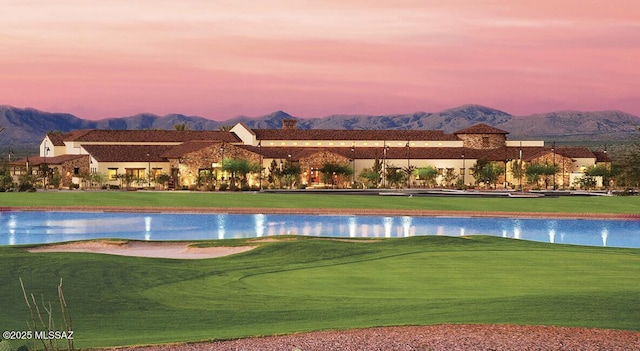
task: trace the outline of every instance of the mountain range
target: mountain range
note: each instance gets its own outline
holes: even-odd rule
[[[185,124],[190,130],[215,130],[241,122],[252,128],[281,128],[283,119],[296,119],[298,129],[415,129],[442,130],[449,133],[480,123],[490,125],[508,132],[510,139],[555,141],[561,143],[618,143],[638,135],[640,124],[640,117],[619,111],[598,111],[594,112],[566,111],[554,112],[524,116],[515,116],[502,111],[479,105],[465,105],[433,113],[421,112],[406,114],[378,115],[332,115],[320,118],[299,118],[282,111],[277,111],[267,115],[256,117],[241,116],[223,121],[216,121],[196,116],[188,116],[180,114],[170,114],[163,116],[145,113],[127,117],[113,118],[98,120],[86,120],[67,113],[51,113],[29,108],[17,108],[5,105],[0,107],[0,130],[5,129],[0,135],[0,149],[36,149],[46,133],[52,131],[68,132],[79,129],[113,129],[117,130],[164,129],[173,129],[175,125]]]

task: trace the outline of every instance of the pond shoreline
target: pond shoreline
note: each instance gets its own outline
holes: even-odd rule
[[[0,207],[0,212],[23,211],[78,212],[113,212],[136,213],[196,213],[251,214],[259,213],[266,214],[296,214],[319,215],[366,215],[389,216],[412,216],[435,217],[478,217],[501,218],[539,218],[562,219],[596,219],[619,220],[640,220],[640,214],[600,213],[548,212],[515,212],[493,211],[465,211],[443,210],[397,209],[364,209],[342,208],[269,208],[247,207],[141,207],[116,206],[13,206],[9,207]]]

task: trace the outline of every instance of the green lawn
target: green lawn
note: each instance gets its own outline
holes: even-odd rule
[[[0,206],[100,206],[169,207],[203,208],[208,207],[247,207],[270,208],[342,208],[365,209],[421,209],[426,210],[509,211],[591,213],[612,213],[635,214],[640,213],[640,197],[632,196],[598,197],[520,198],[462,198],[440,197],[415,197],[340,195],[313,194],[307,193],[278,194],[268,193],[210,193],[200,192],[182,193],[137,191],[139,192],[101,192],[63,191],[59,192],[14,193],[0,193]]]
[[[557,325],[640,330],[640,250],[557,245],[481,236],[457,238],[426,236],[398,239],[344,241],[336,239],[298,237],[294,240],[258,244],[252,239],[210,243],[216,245],[253,243],[261,247],[245,253],[216,259],[196,260],[153,259],[77,253],[27,253],[19,247],[0,246],[0,329],[23,330],[29,315],[17,279],[21,276],[28,290],[55,302],[58,279],[63,278],[66,298],[71,308],[76,347],[87,347],[158,343],[193,340],[222,339],[326,329],[362,328],[372,326],[453,323],[508,323],[538,325]]]

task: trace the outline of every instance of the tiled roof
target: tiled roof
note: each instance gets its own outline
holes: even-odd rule
[[[507,147],[489,150],[482,150],[457,147],[416,147],[412,148],[402,147],[391,147],[386,151],[386,159],[462,159],[464,154],[464,159],[478,159],[484,157],[491,161],[502,161],[519,158],[519,148]],[[385,155],[382,147],[355,147],[353,153],[350,147],[268,147],[238,146],[254,152],[261,153],[265,158],[282,159],[287,159],[291,154],[291,159],[295,161],[309,156],[315,153],[326,151],[341,155],[346,158],[365,159],[383,159]],[[523,147],[523,159],[545,148],[539,147]]]
[[[564,156],[574,158],[594,158],[596,157],[592,151],[588,148],[584,147],[556,147],[555,152]]]
[[[165,158],[180,158],[186,154],[206,148],[214,145],[218,145],[223,144],[219,141],[209,141],[196,140],[192,141],[188,141],[179,145],[174,146],[170,149],[163,153],[161,156]]]
[[[227,142],[239,142],[240,140],[234,133],[223,131],[199,131],[153,130],[89,130],[85,131],[80,131],[73,133],[67,133],[65,141],[100,142],[182,142],[194,140],[221,140]]]
[[[509,134],[508,132],[482,123],[463,129],[459,130],[453,133],[454,134],[505,134]]]
[[[36,156],[28,158],[29,164],[33,166],[38,166],[42,164],[59,165],[65,162],[81,158],[87,158],[89,155],[83,155],[70,154],[66,155],[63,155],[51,157],[44,157]],[[12,160],[12,164],[26,164],[27,158],[13,162]]]
[[[410,140],[449,141],[455,141],[459,140],[455,135],[447,134],[442,131],[436,130],[346,130],[312,129],[306,130],[300,129],[252,129],[256,135],[258,140],[389,140],[412,141]]]
[[[83,148],[99,162],[165,162],[168,160],[161,156],[173,147],[172,145],[84,145]]]
[[[592,151],[596,158],[596,162],[611,162],[611,159],[606,151]]]
[[[47,135],[49,139],[55,147],[56,146],[64,146],[64,139],[69,136],[68,135],[69,133],[50,132]]]

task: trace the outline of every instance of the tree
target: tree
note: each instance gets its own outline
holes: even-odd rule
[[[51,180],[50,181],[51,186],[55,189],[57,189],[60,187],[62,180],[62,176],[59,171],[58,168],[52,168]]]
[[[411,165],[402,168],[403,172],[405,172],[405,176],[407,187],[410,187],[411,177],[412,174],[414,174],[414,170],[417,168],[413,165]]]
[[[19,183],[18,185],[19,191],[35,191],[34,185],[37,181],[37,177],[33,174],[33,170],[31,166],[27,167],[26,172],[22,174],[18,177],[18,181]]]
[[[607,187],[611,174],[611,172],[606,165],[594,165],[587,168],[582,178],[590,178],[582,183],[580,183],[581,187],[586,187],[584,186],[593,187],[597,184],[597,177],[601,177],[603,186]]]
[[[389,186],[399,188],[399,185],[404,183],[406,178],[406,173],[402,171],[401,167],[396,167],[392,165],[386,166],[386,171],[385,178]]]
[[[376,186],[379,184],[383,176],[382,172],[383,166],[380,160],[376,157],[374,160],[374,163],[371,169],[372,171],[373,172],[377,174],[377,177]]]
[[[364,169],[363,169],[358,177],[359,180],[366,185],[367,188],[372,188],[377,187],[378,184],[380,180],[380,173],[375,171],[371,168],[366,168]]]
[[[156,178],[156,182],[164,187],[166,187],[166,186],[169,181],[170,177],[171,176],[165,173],[160,173]]]
[[[6,163],[0,171],[0,191],[5,191],[11,189],[14,185],[12,176],[11,176],[9,168],[7,164]]]
[[[458,176],[453,168],[447,168],[443,176],[445,184],[448,186],[453,186],[456,179],[458,179]]]
[[[438,174],[438,170],[434,167],[429,165],[429,166],[418,168],[414,171],[416,178],[421,181],[423,187],[428,186],[433,187],[436,183],[436,178]]]
[[[478,183],[485,180],[482,173],[484,168],[488,166],[489,162],[487,158],[483,157],[479,159],[478,159],[475,164],[474,166],[470,167],[470,170],[476,182],[477,183]]]
[[[544,173],[544,168],[541,164],[537,163],[532,163],[527,166],[525,170],[525,174],[527,179],[527,183],[537,185],[539,182],[541,177]]]
[[[272,160],[268,169],[269,173],[267,177],[268,182],[274,186],[275,188],[276,184],[276,180],[277,180],[280,186],[282,174],[281,172],[281,168],[279,168],[276,160]]]
[[[50,167],[45,163],[44,163],[39,166],[38,171],[38,181],[40,181],[43,188],[45,188],[49,182],[50,179],[53,173],[53,169]]]
[[[301,168],[299,162],[293,162],[290,160],[286,160],[282,168],[281,173],[283,177],[287,180],[289,188],[292,187],[299,176],[301,172]]]
[[[345,177],[351,176],[353,173],[353,169],[350,165],[346,164],[340,164],[329,162],[323,164],[319,170],[322,174],[323,181],[325,184],[332,183],[333,185],[334,177],[338,178],[343,181]]]
[[[204,187],[204,190],[212,191],[215,190],[216,176],[216,172],[211,168],[207,168],[205,169],[201,169],[199,170],[197,179],[196,179],[198,187]]]
[[[551,179],[553,183],[554,185],[555,183],[555,176],[561,167],[557,164],[555,165],[548,162],[545,162],[543,166],[544,176],[544,181],[545,189],[548,188],[549,180]]]
[[[87,175],[87,179],[90,183],[90,186],[93,187],[96,185],[99,187],[103,185],[107,182],[108,177],[106,174],[97,172],[90,173],[92,174]]]
[[[247,178],[247,174],[260,171],[260,165],[256,163],[243,159],[230,159],[228,158],[223,160],[222,165],[222,170],[229,172],[231,175],[232,185],[231,183],[232,188],[238,186],[238,181],[239,179],[241,189],[248,186]]]
[[[573,185],[582,189],[587,190],[591,189],[596,187],[597,183],[596,177],[594,176],[589,175],[585,173],[582,177],[576,178],[573,183]]]
[[[518,160],[514,160],[512,164],[511,174],[512,174],[513,179],[517,179],[520,186],[521,189],[522,187],[522,181],[526,174],[525,175],[525,170],[524,161]]]
[[[497,185],[497,182],[501,175],[505,174],[505,168],[502,164],[495,162],[489,162],[487,158],[482,158],[477,160],[476,164],[472,167],[473,175],[477,182],[485,182],[488,188],[490,184],[494,184],[494,189]]]
[[[548,187],[549,180],[551,176],[554,176],[558,172],[559,166],[555,165],[546,162],[543,164],[537,163],[533,163],[529,164],[526,168],[525,173],[527,177],[527,181],[532,184],[539,184],[540,180],[542,179],[544,183],[544,188]]]

